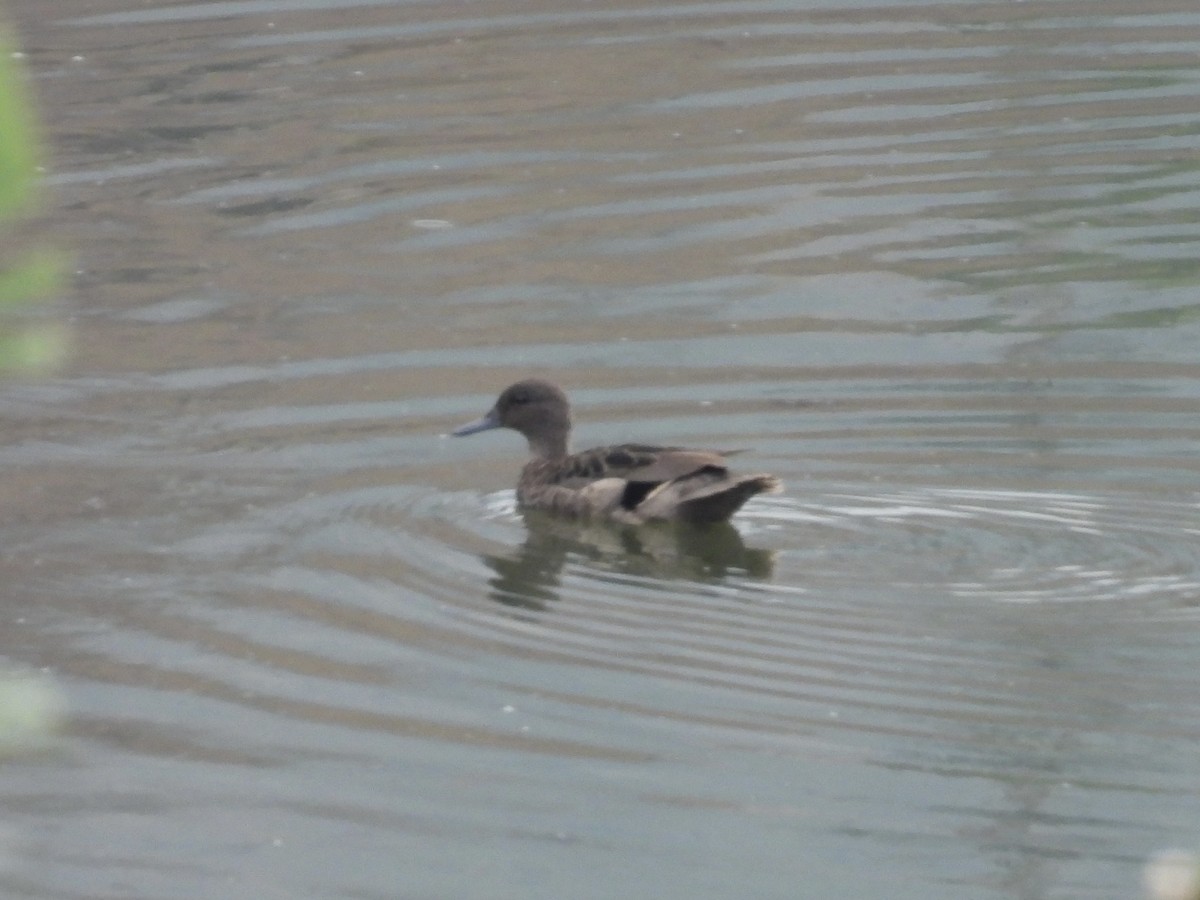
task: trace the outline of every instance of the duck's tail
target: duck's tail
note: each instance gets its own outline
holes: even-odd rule
[[[730,477],[727,472],[713,478],[714,474],[696,473],[663,484],[649,495],[634,511],[644,520],[659,519],[673,519],[696,524],[704,524],[725,521],[735,514],[749,498],[757,494],[778,492],[782,487],[780,480],[773,475],[761,474]]]
[[[750,497],[760,493],[776,493],[782,489],[782,483],[777,477],[767,474],[758,474],[737,477],[732,481],[714,484],[681,502],[678,515],[681,520],[699,524],[726,521],[736,513]]]

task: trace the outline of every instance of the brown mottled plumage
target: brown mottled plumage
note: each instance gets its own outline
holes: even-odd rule
[[[633,525],[662,519],[702,523],[727,520],[754,494],[781,490],[779,479],[769,474],[736,476],[729,472],[724,454],[714,451],[632,444],[601,447],[574,454],[569,453],[570,413],[566,396],[554,383],[532,378],[508,386],[485,417],[454,430],[456,437],[498,427],[512,428],[526,437],[533,457],[522,469],[516,490],[520,506],[581,518],[601,517]]]

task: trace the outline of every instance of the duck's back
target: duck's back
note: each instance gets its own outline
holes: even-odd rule
[[[643,482],[661,482],[686,475],[706,467],[728,469],[724,454],[712,451],[629,443],[589,449],[555,461],[554,483],[577,488],[597,480],[614,477]]]

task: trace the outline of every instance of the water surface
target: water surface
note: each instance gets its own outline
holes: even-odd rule
[[[63,747],[0,767],[4,888],[14,897],[656,897],[1131,898],[1143,858],[1164,845],[1196,846],[1200,809],[1200,562],[1195,419],[1200,407],[1195,99],[1200,13],[1184,2],[705,3],[655,4],[290,2],[161,4],[12,2],[53,150],[47,220],[79,268],[61,308],[74,327],[75,355],[60,378],[3,387],[3,661],[50,674],[71,709]],[[754,448],[738,464],[782,476],[786,493],[752,500],[731,529],[702,534],[576,526],[518,514],[510,491],[524,450],[514,434],[447,440],[448,429],[483,412],[503,385],[532,372],[561,382],[575,401],[579,443],[632,440]]]

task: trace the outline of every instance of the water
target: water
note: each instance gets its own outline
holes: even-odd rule
[[[68,372],[1,390],[4,598],[0,658],[45,673],[63,690],[70,715],[61,747],[0,765],[0,879],[12,897],[658,897],[1131,898],[1151,851],[1199,842],[1200,561],[1195,418],[1199,407],[1195,70],[1200,14],[1183,2],[707,3],[613,6],[558,3],[16,3],[12,3],[53,150],[48,229],[74,252],[78,273],[61,307],[76,340]],[[629,440],[753,448],[738,465],[781,475],[786,493],[752,500],[730,529],[704,535],[582,527],[518,514],[511,490],[524,451],[515,435],[443,436],[530,372],[559,380],[575,400],[579,444]]]

